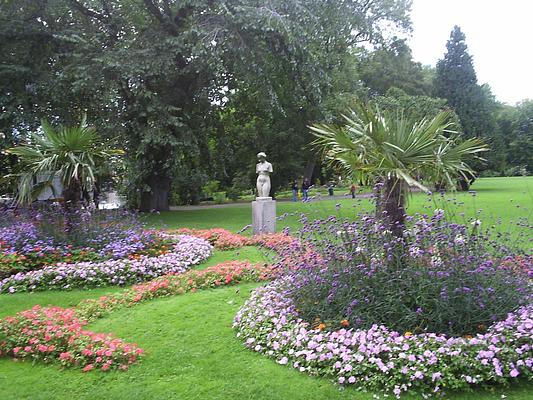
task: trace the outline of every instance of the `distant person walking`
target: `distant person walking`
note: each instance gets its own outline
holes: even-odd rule
[[[305,202],[309,201],[308,192],[311,185],[310,184],[308,179],[306,177],[303,181],[302,186],[302,194],[303,198],[302,201]]]
[[[329,196],[334,196],[334,186],[332,182],[331,181],[328,185],[328,192]]]
[[[350,190],[352,198],[355,199],[355,195],[356,191],[357,188],[355,184],[352,184]]]
[[[293,196],[292,201],[295,202],[298,200],[298,184],[297,180],[294,180],[291,187]]]

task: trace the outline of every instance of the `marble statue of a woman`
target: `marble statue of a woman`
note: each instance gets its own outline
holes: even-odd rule
[[[273,172],[272,164],[266,161],[266,154],[263,152],[256,154],[259,161],[256,166],[256,173],[258,174],[257,181],[257,198],[269,198],[270,191],[271,187],[271,183],[269,174]]]

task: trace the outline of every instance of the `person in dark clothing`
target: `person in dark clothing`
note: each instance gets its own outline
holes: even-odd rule
[[[295,202],[298,200],[298,184],[297,180],[294,180],[291,187],[293,195],[292,201]]]
[[[328,185],[328,192],[329,196],[333,196],[334,194],[334,187],[333,183],[330,182]]]
[[[308,194],[309,189],[311,185],[310,184],[307,178],[306,177],[303,181],[302,186],[302,193],[303,199],[301,200],[305,202],[309,201]]]
[[[352,198],[355,198],[356,188],[355,184],[352,184],[351,188],[350,189],[351,194]]]

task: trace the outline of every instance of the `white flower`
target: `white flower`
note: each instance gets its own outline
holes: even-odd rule
[[[435,267],[441,266],[442,264],[443,263],[441,258],[437,256],[432,256],[431,259],[431,265]]]
[[[472,227],[473,226],[480,226],[482,222],[478,219],[477,219],[471,222]]]
[[[460,235],[457,235],[454,240],[454,243],[460,245],[464,244],[465,243],[465,239],[464,236]]]

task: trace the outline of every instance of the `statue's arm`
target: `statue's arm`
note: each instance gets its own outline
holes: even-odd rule
[[[273,171],[272,163],[271,165],[269,162],[268,170],[271,174]]]

